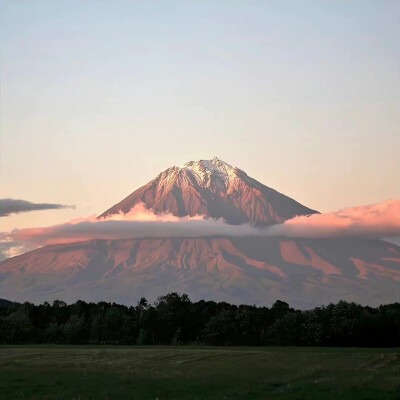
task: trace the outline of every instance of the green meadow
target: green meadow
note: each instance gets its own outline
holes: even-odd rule
[[[273,347],[252,348],[246,347],[164,347],[54,346],[39,345],[35,346],[0,346],[0,400],[34,399],[69,400],[164,399],[278,399],[283,400],[310,399],[314,400],[345,399],[381,400],[400,399],[400,349],[319,348]]]

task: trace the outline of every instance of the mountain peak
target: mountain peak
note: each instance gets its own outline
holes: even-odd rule
[[[298,215],[307,215],[317,212],[304,206],[292,199],[262,184],[249,176],[243,171],[221,160],[217,157],[207,160],[190,161],[179,167],[172,167],[167,169],[150,182],[137,190],[99,216],[104,217],[122,212],[127,213],[136,205],[140,203],[157,213],[170,213],[177,216],[191,216],[200,215],[213,218],[223,218],[226,222],[234,224],[248,222],[255,224],[266,225],[279,223]]]
[[[234,169],[234,167],[215,156],[214,157],[208,160],[203,160],[203,159],[196,161],[191,161],[187,162],[182,166],[179,168],[187,168],[192,169],[194,165],[195,166],[200,165],[206,168],[214,170],[219,170]]]
[[[238,169],[223,161],[216,157],[211,158],[213,159],[207,160],[190,161],[178,168],[190,174],[197,182],[200,186],[207,187],[214,186],[226,192],[229,186],[238,175]]]

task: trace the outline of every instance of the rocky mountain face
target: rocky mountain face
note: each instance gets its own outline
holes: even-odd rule
[[[262,184],[249,176],[243,171],[228,164],[215,157],[210,160],[191,161],[180,167],[171,167],[160,174],[152,181],[135,191],[123,200],[103,213],[100,218],[121,212],[126,214],[136,205],[141,203],[158,213],[168,212],[178,216],[187,216],[202,215],[213,218],[222,218],[227,222],[233,224],[248,222],[259,225],[269,225],[282,222],[297,215],[305,215],[316,213],[316,211],[306,207],[292,199]]]
[[[209,237],[205,238],[174,238],[107,240],[93,240],[79,243],[50,245],[0,262],[0,296],[11,300],[40,302],[58,299],[70,302],[80,299],[90,301],[113,301],[133,305],[142,295],[151,300],[170,291],[186,292],[193,300],[206,299],[221,300],[239,304],[244,303],[268,305],[279,299],[289,302],[293,306],[306,308],[341,300],[353,301],[374,306],[400,300],[400,247],[380,240],[349,239],[292,239],[272,237]],[[307,215],[315,212],[249,177],[242,171],[215,158],[208,161],[189,162],[182,167],[170,168],[103,214],[99,218],[121,212],[126,213],[141,202],[158,213],[167,212],[180,216],[201,214],[207,217],[222,218],[233,225],[244,221],[259,225],[269,225],[281,222],[296,215]]]

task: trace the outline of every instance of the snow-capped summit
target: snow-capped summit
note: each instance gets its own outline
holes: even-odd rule
[[[233,173],[236,168],[225,162],[217,157],[213,157],[212,159],[208,160],[190,161],[186,163],[182,166],[180,168],[188,169],[192,170],[201,169],[206,169],[212,172],[217,173]]]
[[[279,223],[298,215],[307,215],[317,212],[304,206],[292,199],[262,184],[249,176],[241,170],[215,157],[209,160],[190,161],[179,167],[172,167],[159,174],[156,178],[130,195],[126,198],[103,213],[100,217],[104,217],[122,212],[127,213],[137,204],[142,203],[148,208],[157,213],[171,213],[178,216],[188,216],[201,215],[205,217],[222,218],[233,224],[248,222],[261,225],[267,225]]]
[[[229,187],[229,186],[238,175],[238,169],[221,160],[216,157],[209,160],[189,161],[179,168],[186,171],[188,171],[194,177],[199,184],[205,187],[209,187],[214,184],[222,189],[226,191]]]

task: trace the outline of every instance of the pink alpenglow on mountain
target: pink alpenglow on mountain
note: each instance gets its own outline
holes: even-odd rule
[[[307,215],[316,213],[316,211],[306,207],[292,199],[262,184],[249,176],[243,171],[224,162],[215,157],[210,160],[191,161],[180,167],[171,167],[160,174],[152,181],[135,191],[123,200],[103,213],[100,218],[121,212],[127,213],[138,204],[142,203],[148,208],[157,213],[167,212],[179,216],[190,216],[201,215],[214,218],[223,218],[226,222],[234,224],[246,222],[262,225],[269,225],[282,222],[299,215]]]

